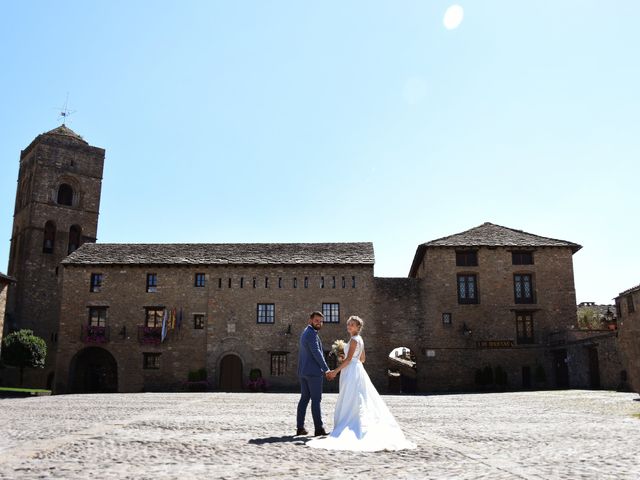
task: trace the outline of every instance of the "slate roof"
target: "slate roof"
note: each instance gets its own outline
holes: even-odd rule
[[[640,284],[637,285],[622,292],[615,298],[619,298],[620,297],[634,292],[640,290]]]
[[[12,277],[8,276],[0,272],[0,282],[7,283],[14,283],[17,281]]]
[[[58,127],[43,134],[44,135],[55,135],[62,136],[74,139],[80,141],[85,144],[88,144],[81,136],[63,124]]]
[[[86,243],[62,261],[66,265],[122,265],[126,264],[151,265],[266,265],[274,264],[287,265],[305,265],[326,264],[337,265],[374,264],[373,243],[287,243],[183,244],[114,244]]]
[[[571,248],[574,253],[581,249],[581,245],[571,242],[542,236],[486,222],[481,225],[459,233],[430,241],[419,246],[416,252],[409,276],[414,276],[427,248],[445,247],[470,248],[487,246],[496,247],[567,247]]]

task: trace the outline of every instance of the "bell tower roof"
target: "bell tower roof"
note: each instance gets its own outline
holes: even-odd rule
[[[43,134],[48,136],[51,135],[62,136],[76,140],[88,145],[88,143],[78,134],[69,128],[64,124]]]

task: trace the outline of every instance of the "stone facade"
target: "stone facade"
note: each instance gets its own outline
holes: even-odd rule
[[[14,283],[14,279],[4,274],[0,273],[0,351],[1,351],[5,314],[7,293],[8,287],[10,284]]]
[[[36,377],[27,379],[30,384],[41,386],[45,383],[50,383],[55,361],[55,345],[58,338],[59,308],[58,276],[60,261],[84,242],[94,242],[96,238],[104,156],[105,150],[91,146],[79,136],[63,125],[36,138],[21,154],[8,272],[17,282],[9,287],[5,330],[28,328],[47,342],[48,352],[45,369],[29,372]]]
[[[129,265],[84,265],[64,262],[60,335],[56,381],[57,392],[83,390],[83,385],[73,385],[78,353],[97,346],[109,352],[117,364],[117,383],[119,391],[131,392],[157,389],[178,388],[188,380],[190,372],[206,369],[208,379],[214,388],[220,387],[222,362],[229,354],[240,360],[242,383],[246,383],[250,370],[258,368],[273,389],[290,388],[296,383],[298,336],[307,323],[309,311],[323,309],[323,303],[339,304],[338,323],[326,323],[321,333],[328,351],[333,340],[345,337],[345,320],[351,313],[371,317],[371,294],[374,287],[373,265],[205,265],[191,266]],[[146,343],[144,337],[146,307],[159,307],[177,312],[175,328],[169,327],[164,342]],[[106,307],[107,338],[92,338],[85,333],[91,307]],[[258,304],[274,304],[273,323],[258,323]],[[157,292],[146,292],[146,277],[151,271],[157,275]],[[102,274],[101,292],[90,292],[91,274]],[[144,354],[160,354],[159,363],[151,368],[144,368]],[[204,274],[204,287],[195,286],[196,274]],[[281,355],[283,359],[272,367],[272,355]],[[204,317],[202,328],[198,328],[196,318],[199,314]],[[181,312],[182,324],[176,324]],[[376,348],[372,337],[371,348]]]
[[[631,387],[634,391],[640,393],[640,284],[619,294],[615,299],[618,318],[619,334],[619,342],[622,359],[626,372],[626,376]]]
[[[310,311],[334,308],[337,322],[326,321],[322,334],[327,352],[333,340],[346,337],[345,320],[353,313],[365,318],[366,367],[375,385],[384,392],[389,384],[390,352],[403,346],[410,361],[394,372],[412,380],[399,383],[423,391],[450,391],[504,388],[568,387],[571,383],[572,362],[567,344],[552,339],[576,326],[572,255],[582,247],[575,243],[544,237],[489,223],[418,246],[408,278],[375,278],[373,247],[370,243],[295,244],[95,244],[105,150],[91,146],[64,125],[38,137],[22,153],[8,273],[19,281],[10,288],[7,309],[8,329],[30,328],[47,340],[51,353],[45,372],[50,383],[55,362],[54,391],[134,391],[191,388],[206,388],[241,389],[258,370],[272,389],[296,389],[298,338]],[[326,388],[336,391],[336,382]],[[169,325],[164,336],[161,325]]]
[[[422,325],[418,355],[418,384],[426,390],[468,390],[476,388],[491,388],[495,382],[497,388],[569,387],[566,372],[566,351],[550,349],[549,334],[573,328],[576,322],[572,255],[581,247],[575,244],[537,236],[489,224],[484,225],[460,234],[430,242],[419,247],[410,274],[421,281],[425,320]],[[460,279],[467,281],[471,276],[476,298],[468,299],[460,298]],[[515,299],[516,275],[521,280],[526,275],[530,296]],[[517,316],[526,317],[528,331],[518,334]],[[490,375],[480,375],[490,369]]]

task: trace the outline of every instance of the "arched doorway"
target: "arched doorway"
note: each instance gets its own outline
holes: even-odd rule
[[[241,359],[237,355],[231,354],[227,354],[222,359],[220,363],[220,377],[219,388],[223,391],[238,391],[242,390],[242,372],[243,368]]]
[[[397,347],[390,352],[388,359],[389,369],[388,367],[389,393],[415,393],[417,384],[416,365],[416,358],[412,351],[406,347]]]
[[[118,391],[117,374],[117,364],[115,359],[111,353],[104,349],[99,347],[88,347],[77,353],[72,360],[70,366],[70,391],[73,393],[113,393]]]

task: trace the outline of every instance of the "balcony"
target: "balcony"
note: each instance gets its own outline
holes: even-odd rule
[[[154,327],[138,326],[138,340],[140,344],[160,344],[162,339],[162,327]]]
[[[81,329],[81,339],[84,343],[91,344],[103,344],[109,342],[109,327],[105,326],[96,326],[84,325]]]

